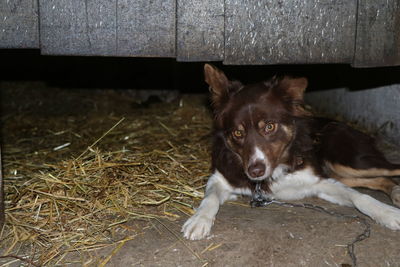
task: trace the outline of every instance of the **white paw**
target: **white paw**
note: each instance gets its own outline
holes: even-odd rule
[[[377,211],[377,215],[375,218],[377,222],[385,226],[390,229],[395,230],[400,230],[400,209],[387,205],[384,205],[378,213]]]
[[[378,223],[383,225],[390,229],[395,230],[400,230],[400,209],[386,204],[379,201],[373,198],[368,195],[362,195],[357,198],[355,202],[356,206],[360,211],[369,216],[373,219]]]
[[[399,207],[400,207],[400,185],[395,185],[397,186],[394,186],[391,193],[391,197],[393,204]]]
[[[209,234],[214,221],[214,218],[210,218],[198,212],[197,213],[187,220],[183,226],[181,231],[184,233],[184,237],[191,240],[197,240],[205,238]]]

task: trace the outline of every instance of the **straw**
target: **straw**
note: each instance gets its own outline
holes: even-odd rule
[[[135,237],[139,232],[144,231],[151,220],[160,219],[174,221],[192,213],[194,204],[200,200],[203,195],[203,188],[209,172],[209,151],[210,143],[207,137],[211,130],[211,119],[208,110],[202,105],[185,105],[181,107],[169,104],[160,104],[153,109],[139,110],[135,113],[118,118],[105,115],[101,119],[97,113],[88,115],[83,124],[72,124],[67,127],[65,117],[48,118],[42,121],[36,117],[26,118],[22,117],[12,123],[30,124],[30,120],[35,120],[37,129],[43,129],[43,136],[32,139],[16,135],[11,138],[15,141],[4,146],[6,223],[1,233],[0,242],[4,257],[0,263],[7,263],[16,260],[28,259],[31,265],[44,265],[67,264],[74,254],[92,251],[116,244],[115,250],[100,264],[107,264],[121,247],[129,241],[125,236]],[[142,228],[132,229],[125,227],[125,222],[143,221]],[[61,143],[70,145],[55,150]],[[5,127],[18,127],[6,124]],[[35,255],[30,251],[35,248]]]

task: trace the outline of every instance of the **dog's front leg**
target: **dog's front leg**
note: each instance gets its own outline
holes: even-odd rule
[[[221,205],[232,196],[233,188],[229,184],[222,174],[216,171],[210,177],[207,183],[206,189],[205,196],[197,210],[195,214],[190,218],[186,221],[182,228],[182,232],[184,233],[184,237],[192,240],[196,240],[204,238],[209,234],[220,205]]]
[[[393,230],[400,230],[400,209],[394,207],[381,202],[368,195],[359,192],[333,179],[325,179],[316,184],[317,193],[318,197],[339,205],[352,206],[356,207],[361,212],[370,217],[379,223]]]

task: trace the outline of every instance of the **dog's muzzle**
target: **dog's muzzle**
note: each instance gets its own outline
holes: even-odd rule
[[[250,177],[251,178],[256,179],[260,177],[263,177],[265,173],[266,169],[266,167],[264,163],[260,161],[257,161],[249,166],[247,171]]]
[[[267,179],[271,174],[270,167],[263,162],[261,161],[257,161],[248,166],[248,167],[246,171],[246,174],[251,181],[256,182],[260,182]]]

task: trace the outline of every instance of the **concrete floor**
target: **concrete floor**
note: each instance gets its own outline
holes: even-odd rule
[[[363,232],[364,226],[358,220],[335,217],[312,210],[301,208],[288,208],[277,206],[272,206],[264,208],[249,208],[247,200],[243,200],[240,205],[230,203],[223,205],[218,215],[210,237],[205,240],[195,241],[184,240],[179,232],[183,221],[171,222],[163,221],[161,225],[158,221],[143,234],[126,243],[111,260],[107,266],[205,266],[270,266],[350,266],[352,262],[347,251],[346,245]],[[400,233],[384,228],[367,219],[371,226],[371,236],[365,240],[355,244],[355,254],[357,258],[358,266],[399,266],[400,258],[399,248],[400,242]],[[344,207],[339,207],[318,199],[307,199],[300,203],[311,203],[345,214],[353,214],[362,215],[353,209]],[[375,194],[379,199],[388,200],[381,194]]]

